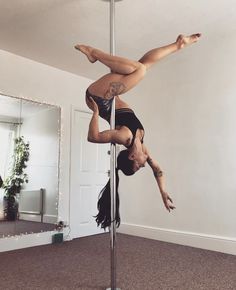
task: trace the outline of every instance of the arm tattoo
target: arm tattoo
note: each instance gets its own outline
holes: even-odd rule
[[[124,84],[120,82],[112,82],[111,84],[110,82],[108,93],[107,91],[106,97],[109,99],[120,94],[124,92],[125,88],[126,88]]]
[[[150,167],[153,163],[152,159],[149,157],[148,157],[147,161],[150,165]]]
[[[162,172],[160,168],[156,168],[156,165],[154,168],[153,160],[149,157],[147,161],[148,161],[149,165],[152,167],[153,171],[155,177],[158,178],[163,176],[163,170]]]
[[[154,176],[157,178],[158,176],[158,178],[163,176],[163,172],[159,169],[156,169],[152,172],[154,172]]]

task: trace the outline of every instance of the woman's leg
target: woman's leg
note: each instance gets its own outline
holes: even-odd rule
[[[153,49],[146,53],[139,61],[145,65],[147,69],[158,61],[166,56],[183,48],[190,44],[191,44],[197,41],[201,34],[195,34],[186,37],[182,35],[179,35],[175,43],[158,48]]]
[[[105,75],[90,85],[88,89],[91,94],[107,99],[126,93],[128,91],[138,84],[144,77],[146,72],[146,66],[140,63],[142,65],[132,73],[127,75],[125,75],[114,73],[110,73],[106,75]]]
[[[133,61],[122,57],[113,56],[95,48],[90,47],[85,45],[76,45],[75,48],[79,50],[86,55],[90,62],[94,63],[98,60],[110,68],[112,72],[105,75],[95,82],[89,86],[88,90],[92,94],[104,98],[109,99],[113,97],[118,95],[123,94],[128,91],[136,85],[144,76],[146,72],[146,68],[145,65],[137,61]]]
[[[146,70],[152,65],[164,57],[180,49],[185,47],[190,44],[197,41],[201,34],[195,34],[186,37],[180,34],[177,39],[174,43],[158,48],[153,49],[146,53],[138,62],[130,60],[120,57],[110,55],[99,50],[88,46],[82,45],[78,45],[74,47],[78,49],[85,54],[91,62],[100,61],[111,69],[112,73],[107,74],[92,84],[89,88],[90,93],[105,98],[110,98],[117,95],[126,93],[140,82],[146,74]]]
[[[122,57],[116,56],[111,55],[100,50],[89,46],[83,45],[76,45],[75,48],[79,50],[86,55],[90,62],[95,63],[93,62],[99,61],[111,69],[112,72],[124,75],[133,73],[136,70],[140,67],[140,63],[137,61],[130,60]]]

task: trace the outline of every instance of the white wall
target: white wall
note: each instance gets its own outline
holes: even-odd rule
[[[139,172],[133,178],[125,177],[121,184],[121,208],[122,220],[124,224],[121,228],[121,232],[129,233],[227,252],[236,254],[236,180],[235,176],[236,168],[236,156],[235,152],[236,144],[235,130],[236,118],[236,86],[235,82],[236,68],[236,37],[224,35],[219,42],[209,36],[204,36],[198,44],[176,54],[162,61],[149,71],[145,80],[129,94],[130,100],[144,124],[146,131],[145,142],[154,156],[159,162],[165,173],[167,190],[171,195],[177,208],[170,214],[165,209],[150,169],[146,169]]]
[[[72,104],[84,110],[87,110],[84,98],[85,90],[91,81],[88,79],[71,74],[30,60],[4,51],[0,50],[0,92],[4,94],[26,98],[61,106],[62,110],[62,131],[60,168],[61,168],[60,177],[61,175],[60,183],[59,216],[59,220],[69,221],[69,179],[70,145],[70,112]],[[18,239],[13,237],[8,239],[0,239],[0,250],[6,250],[51,242],[51,233],[42,233],[26,236]]]

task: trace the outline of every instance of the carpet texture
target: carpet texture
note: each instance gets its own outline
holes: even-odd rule
[[[117,234],[117,286],[123,290],[236,290],[236,256],[188,247],[121,234]],[[110,286],[110,266],[109,233],[71,240],[62,244],[41,246],[0,253],[0,290],[34,290],[38,289],[55,290],[104,290]]]

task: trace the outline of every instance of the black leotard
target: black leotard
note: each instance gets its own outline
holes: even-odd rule
[[[99,115],[104,119],[109,122],[110,122],[111,109],[112,107],[113,98],[109,99],[104,99],[104,98],[93,95],[87,89],[86,92],[86,98],[92,97],[94,101],[95,101],[98,106],[99,111]]]
[[[133,137],[130,145],[125,147],[130,148],[134,145],[133,144],[135,139],[137,129],[145,130],[144,129],[144,128],[139,120],[136,116],[134,112],[129,108],[124,108],[120,109],[116,109],[115,112],[115,126],[125,126],[131,130]],[[110,123],[110,121],[111,111],[113,98],[108,100],[91,94],[87,88],[86,94],[86,98],[92,97],[95,102],[97,103],[100,117],[101,117]],[[141,141],[143,144],[143,137]]]
[[[131,109],[127,108],[123,108],[121,109],[116,109],[115,112],[115,125],[118,126],[125,126],[129,128],[132,133],[133,137],[130,145],[125,147],[130,148],[134,145],[133,144],[135,139],[137,129],[138,129],[144,130],[144,128],[139,120]],[[142,137],[141,143],[143,143],[143,139]]]

